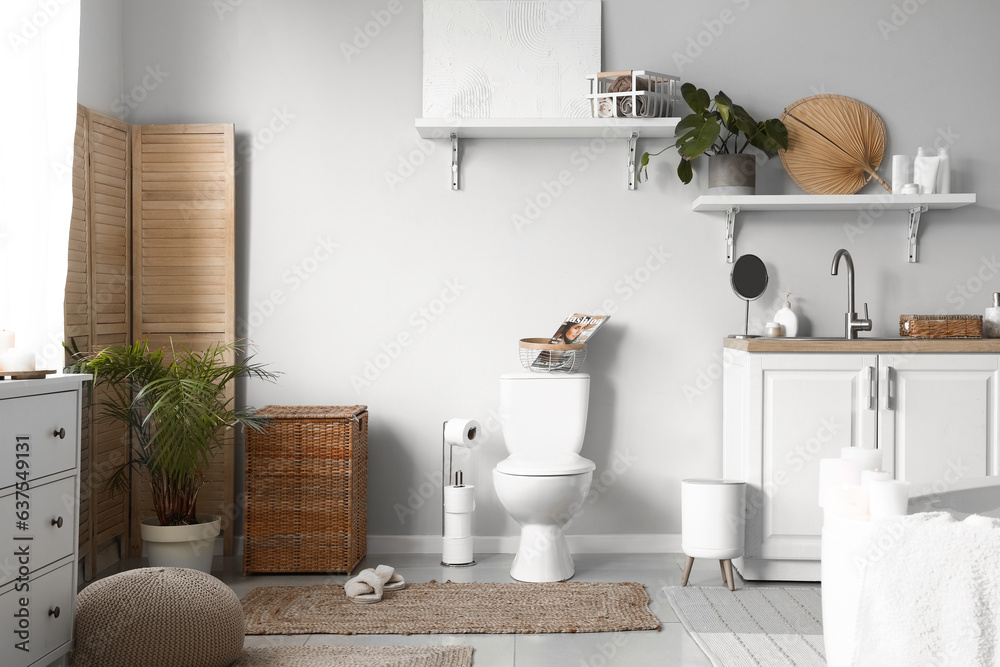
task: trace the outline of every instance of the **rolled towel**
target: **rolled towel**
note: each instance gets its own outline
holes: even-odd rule
[[[630,117],[636,115],[642,115],[644,112],[644,101],[639,97],[638,114],[633,114],[632,96],[623,96],[618,98],[618,103],[617,108],[619,116]],[[608,92],[615,93],[629,92],[632,91],[632,77],[629,75],[623,75],[616,78],[608,88]],[[636,79],[635,89],[638,91],[644,91],[649,89],[649,84],[644,78],[640,77]]]
[[[615,107],[611,99],[612,98],[599,98],[597,106],[597,118],[609,118],[615,116]]]

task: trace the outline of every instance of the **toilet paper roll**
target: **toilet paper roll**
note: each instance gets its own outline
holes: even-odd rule
[[[446,511],[444,521],[444,538],[470,538],[472,534],[472,513],[447,513]]]
[[[475,510],[475,486],[471,485],[463,486],[444,486],[444,508],[446,513],[469,513]]]
[[[910,175],[910,168],[911,160],[908,155],[892,155],[891,185],[893,194],[903,194],[902,190],[903,185],[911,182]]]
[[[445,537],[443,540],[442,562],[445,564],[461,565],[473,562],[473,537],[461,538],[453,538]]]
[[[450,445],[456,445],[466,447],[472,447],[478,444],[477,439],[480,432],[480,426],[478,422],[474,420],[454,418],[449,420],[445,423],[444,432],[445,442]]]

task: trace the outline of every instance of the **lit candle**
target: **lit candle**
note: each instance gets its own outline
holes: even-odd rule
[[[11,348],[2,355],[0,363],[4,372],[8,373],[32,371],[36,370],[35,364],[36,360],[34,351],[19,349],[21,348]]]
[[[861,485],[861,469],[858,461],[846,459],[820,459],[819,494],[819,505],[825,508],[826,493],[829,489],[845,485]]]
[[[882,454],[880,450],[857,447],[848,447],[841,450],[841,458],[858,461],[862,470],[879,470],[883,468]]]
[[[892,473],[886,471],[872,470],[862,470],[861,475],[861,485],[867,487],[872,480],[892,480],[893,478]]]
[[[870,509],[872,517],[883,517],[907,514],[909,489],[909,483],[904,481],[888,480],[871,480],[869,484],[870,504]]]
[[[868,489],[860,485],[836,485],[828,488],[826,495],[825,513],[835,516],[850,517],[861,517],[869,514],[869,498]]]
[[[10,331],[0,330],[0,355],[2,355],[14,346],[14,333]]]

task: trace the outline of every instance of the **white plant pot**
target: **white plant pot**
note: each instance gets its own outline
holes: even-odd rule
[[[150,567],[179,567],[195,569],[207,573],[211,573],[215,539],[221,531],[221,517],[217,515],[198,515],[199,524],[184,526],[161,526],[157,518],[151,518],[140,521],[141,536],[145,545]]]

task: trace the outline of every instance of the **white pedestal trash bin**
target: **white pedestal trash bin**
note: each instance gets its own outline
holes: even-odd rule
[[[743,556],[744,540],[746,483],[741,481],[718,479],[689,479],[681,481],[681,515],[682,549],[687,556],[681,586],[686,586],[695,558],[719,559],[724,582],[731,591],[735,590],[731,559]]]

